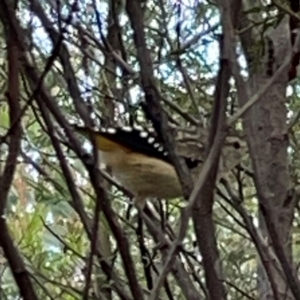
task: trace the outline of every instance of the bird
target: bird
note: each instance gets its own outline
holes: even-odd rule
[[[145,203],[146,199],[153,198],[163,199],[167,200],[181,197],[183,193],[179,179],[169,154],[162,142],[159,141],[153,130],[145,130],[140,126],[130,126],[102,127],[99,129],[94,129],[85,126],[73,125],[74,130],[88,138],[93,140],[99,152],[99,157],[100,163],[110,168],[112,175],[122,186],[133,194],[134,198],[134,203],[142,207]],[[201,161],[198,159],[193,159],[189,157],[183,157],[189,169],[195,169]]]

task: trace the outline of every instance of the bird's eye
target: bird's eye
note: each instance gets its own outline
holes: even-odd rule
[[[233,145],[234,148],[236,149],[240,149],[240,144],[238,142],[234,142]]]

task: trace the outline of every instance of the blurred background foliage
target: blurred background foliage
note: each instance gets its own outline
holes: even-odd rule
[[[54,150],[41,118],[33,104],[27,110],[22,119],[23,135],[22,150],[7,206],[7,217],[11,233],[32,275],[32,280],[40,299],[62,299],[66,300],[81,299],[85,283],[86,267],[90,249],[90,243],[80,219],[72,207],[71,197]],[[215,82],[219,61],[218,38],[221,31],[219,21],[219,11],[212,1],[196,0],[176,1],[166,0],[143,1],[145,16],[145,30],[154,65],[157,83],[166,101],[178,107],[179,111],[167,105],[164,106],[172,119],[183,127],[192,128],[191,119],[195,120],[206,130],[211,112]],[[95,15],[93,0],[84,0],[76,2],[46,0],[39,2],[51,25],[58,29],[69,17],[71,21],[64,29],[64,43],[69,51],[71,62],[78,80],[82,98],[91,106],[94,113],[104,117],[112,108],[106,104],[113,101],[108,95],[112,93],[117,104],[113,109],[118,115],[118,122],[129,124],[129,112],[141,116],[138,104],[144,97],[138,85],[136,51],[132,38],[132,30],[124,9],[119,6],[120,14],[121,35],[128,65],[132,68],[132,75],[118,67],[113,72],[113,81],[109,79],[108,61],[112,59],[112,55],[104,55],[103,36],[107,36],[112,20],[108,15],[112,5],[104,0],[96,1],[99,15]],[[257,253],[239,215],[217,194],[214,212],[217,228],[216,235],[224,268],[224,274],[229,294],[228,299],[257,299],[256,287],[257,273]],[[30,55],[36,67],[43,72],[53,48],[48,36],[38,17],[26,1],[20,1],[17,13],[24,29],[24,33],[31,50]],[[109,188],[109,197],[130,242],[131,254],[135,262],[141,284],[147,287],[141,255],[139,225],[136,210],[130,207],[128,198],[115,188]],[[56,60],[44,79],[45,85],[69,121],[80,122],[62,70],[65,66]],[[288,90],[288,107],[291,120],[296,120],[291,134],[290,159],[292,178],[296,184],[299,179],[299,125],[297,118],[300,105],[299,96],[299,80],[295,79]],[[180,256],[200,294],[204,295],[204,279],[201,257],[195,243],[195,237],[192,224],[183,243],[187,254]],[[77,187],[84,200],[87,213],[92,217],[95,209],[93,190],[88,180],[86,171],[74,154],[65,147],[64,152]],[[0,130],[0,136],[6,133],[9,121],[5,92],[7,87],[7,64],[3,29],[0,25]],[[99,231],[103,235],[101,245],[125,287],[127,281],[115,241],[103,217]],[[8,268],[6,259],[2,256],[0,260],[0,299],[18,299],[19,292]],[[111,281],[102,272],[99,264],[94,262],[90,299],[107,299],[100,296],[111,286]],[[161,257],[154,251],[155,241],[145,229],[142,238],[149,254],[147,258],[154,280],[162,264]],[[257,206],[254,186],[250,177],[245,178],[242,191],[245,207],[255,223]],[[154,206],[165,211],[169,224],[176,230],[182,204],[180,199]],[[162,299],[185,299],[171,275],[168,280],[170,290],[166,289],[161,294]],[[294,260],[299,261],[299,213],[297,208],[293,229]],[[21,100],[24,107],[30,96],[26,81],[22,79]],[[231,186],[237,191],[241,190],[238,171],[230,174]],[[231,114],[237,110],[235,89],[232,87],[229,101]],[[265,14],[264,23],[272,25],[272,20],[261,3],[256,9],[257,14]],[[0,148],[1,161],[6,160],[7,146],[3,143]],[[245,74],[247,70],[240,52]],[[246,157],[242,164],[250,165]],[[116,55],[124,56],[118,48]],[[61,15],[58,19],[58,2]],[[113,294],[111,299],[119,299]],[[186,114],[192,119],[185,118]]]

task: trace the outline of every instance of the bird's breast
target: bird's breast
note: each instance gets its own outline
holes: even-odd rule
[[[170,199],[182,196],[181,186],[174,168],[171,164],[158,159],[135,153],[126,153],[122,150],[117,153],[101,152],[100,157],[101,162],[111,167],[113,176],[119,181],[119,183],[132,192],[135,196],[142,197],[155,197],[163,199]]]

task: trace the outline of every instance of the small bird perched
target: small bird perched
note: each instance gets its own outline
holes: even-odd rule
[[[98,131],[86,127],[78,126],[74,126],[75,130],[80,133],[89,138],[94,137],[96,146],[100,153],[100,163],[102,163],[111,169],[112,174],[120,184],[130,191],[135,196],[134,203],[144,203],[146,198],[172,199],[182,196],[182,189],[175,169],[168,153],[163,146],[157,139],[154,134],[143,130],[141,127],[128,127],[102,128]],[[185,161],[190,169],[197,167],[200,161],[185,157]]]

